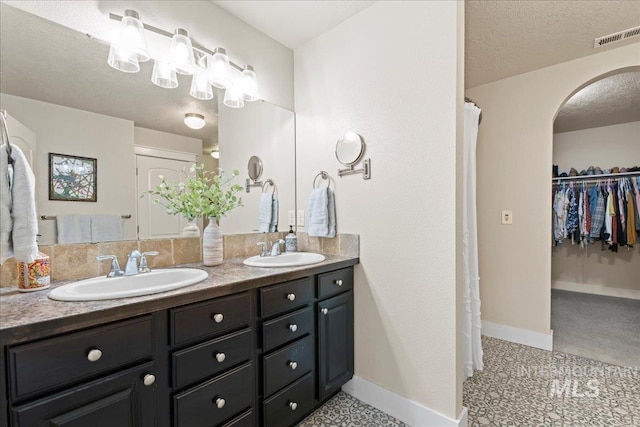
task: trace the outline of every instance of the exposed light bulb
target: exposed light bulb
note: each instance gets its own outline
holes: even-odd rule
[[[200,129],[204,127],[206,123],[203,115],[195,113],[187,113],[186,115],[185,113],[184,123],[190,128],[196,130]]]

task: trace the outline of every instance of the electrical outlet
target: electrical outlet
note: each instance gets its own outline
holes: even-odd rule
[[[300,226],[304,226],[305,219],[304,210],[298,210],[297,213],[297,225]]]
[[[293,226],[295,226],[296,222],[296,215],[295,210],[289,210],[288,213],[288,225]]]
[[[509,210],[503,210],[502,213],[501,217],[501,221],[503,225],[512,225],[513,223],[513,212]]]

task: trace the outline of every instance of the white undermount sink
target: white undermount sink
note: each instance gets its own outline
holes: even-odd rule
[[[145,273],[130,276],[108,277],[104,276],[82,280],[61,286],[52,290],[47,296],[52,299],[63,301],[88,301],[130,297],[153,294],[173,290],[203,281],[208,277],[208,273],[202,270],[190,268],[177,268],[175,269],[160,269]]]
[[[325,257],[321,254],[308,252],[289,252],[274,256],[268,256],[262,257],[258,255],[245,259],[243,263],[248,266],[261,267],[283,267],[300,266],[314,264],[324,261]]]

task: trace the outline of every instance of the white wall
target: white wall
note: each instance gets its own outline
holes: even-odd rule
[[[482,309],[483,320],[545,334],[550,334],[551,226],[552,126],[557,110],[573,92],[589,81],[612,70],[640,65],[640,43],[629,45],[469,89],[465,92],[483,109],[483,120],[479,130],[477,158],[479,247]],[[513,210],[513,225],[503,227],[500,223],[500,213],[503,208]]]
[[[279,205],[279,214],[278,231],[289,231],[288,210],[295,210],[296,181],[295,172],[295,151],[296,147],[295,134],[295,120],[293,112],[266,102],[245,103],[244,109],[220,108],[219,117],[220,166],[228,177],[233,170],[238,170],[240,174],[233,182],[244,186],[248,173],[247,165],[250,157],[255,155],[261,158],[263,165],[263,171],[259,181],[264,182],[268,179],[272,179],[276,185]],[[233,211],[220,221],[221,230],[225,234],[244,233],[258,230],[258,208],[262,187],[251,187],[249,194],[243,190],[240,194],[243,201],[243,206]],[[264,190],[270,192],[273,188],[269,187]]]
[[[134,129],[134,145],[152,147],[172,151],[192,153],[198,155],[198,161],[202,161],[203,155],[203,144],[202,140],[198,139],[150,129],[135,126]]]
[[[462,8],[455,2],[378,2],[295,51],[295,88],[297,140],[297,173],[299,206],[305,209],[314,176],[321,170],[329,171],[336,194],[338,233],[360,233],[360,263],[355,270],[355,365],[356,375],[450,418],[457,418],[461,408],[456,361],[456,108],[463,95],[457,92],[460,67],[458,15]],[[366,182],[358,175],[339,178],[336,172],[341,165],[335,160],[334,149],[337,140],[346,130],[361,134],[366,142],[366,157],[372,159],[372,179]],[[426,425],[424,419],[413,424]]]
[[[599,242],[582,250],[579,245],[571,245],[570,241],[566,241],[561,245],[552,249],[552,287],[575,290],[589,293],[594,292],[618,296],[629,296],[635,293],[640,299],[640,245],[636,245],[633,250],[623,249],[616,253],[609,251],[601,251]],[[599,166],[603,169],[609,169],[614,166],[625,167],[640,165],[640,122],[627,123],[555,134],[553,136],[553,163],[560,166],[560,171],[568,172],[572,166],[579,171],[590,166]]]
[[[37,135],[38,145],[35,162],[37,178],[36,187],[38,215],[79,214],[132,214],[133,218],[123,220],[123,235],[125,240],[136,239],[136,228],[135,159],[133,153],[134,124],[130,121],[10,95],[1,94],[1,103],[3,108]],[[97,202],[83,202],[49,201],[48,196],[48,166],[50,152],[97,159]],[[40,244],[52,244],[56,242],[55,220],[39,220]]]
[[[560,172],[568,172],[573,167],[580,171],[591,166],[598,166],[604,169],[610,169],[614,166],[623,167],[629,167],[640,165],[640,121],[627,123],[554,134],[553,139],[553,164],[558,165]]]

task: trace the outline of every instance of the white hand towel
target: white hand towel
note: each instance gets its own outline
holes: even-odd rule
[[[270,232],[276,232],[277,230],[278,221],[279,209],[279,205],[278,200],[274,194],[272,197],[272,211],[270,224],[269,229]]]
[[[37,216],[35,202],[35,178],[30,166],[21,150],[15,145],[11,145],[11,157],[13,161],[13,172],[10,186],[9,177],[9,158],[6,145],[1,145],[0,150],[0,195],[1,199],[0,218],[0,264],[13,255],[16,260],[28,263],[33,261],[37,255],[38,249],[36,240],[38,229]]]
[[[268,193],[262,193],[260,198],[259,205],[259,226],[258,231],[262,233],[269,232],[271,222],[272,214],[273,195]]]
[[[57,215],[57,244],[82,243],[86,243],[91,242],[91,216],[87,215]]]
[[[95,215],[91,217],[91,242],[121,241],[123,237],[123,232],[122,219],[120,215]]]
[[[328,202],[329,198],[328,193],[328,189],[325,187],[321,188],[313,189],[309,197],[308,206],[308,217],[307,232],[309,236],[323,237],[327,237],[329,233],[329,219]]]

